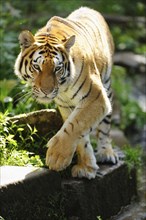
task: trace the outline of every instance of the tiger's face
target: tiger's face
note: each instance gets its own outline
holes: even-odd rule
[[[72,36],[64,42],[60,42],[55,36],[49,36],[49,34],[43,35],[39,34],[39,35],[35,37],[28,31],[23,31],[19,37],[21,47],[21,51],[16,61],[15,66],[15,72],[18,77],[25,80],[27,82],[32,85],[32,92],[34,97],[38,102],[43,103],[47,103],[51,101],[56,97],[60,89],[63,85],[67,84],[70,78],[70,58],[69,54],[71,46],[73,46],[75,40],[75,36]]]

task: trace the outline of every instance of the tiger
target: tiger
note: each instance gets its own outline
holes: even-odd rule
[[[32,91],[32,95],[37,102],[42,103],[49,103],[54,100],[59,110],[63,120],[63,124],[59,131],[47,142],[46,165],[50,170],[61,171],[65,169],[70,165],[75,153],[77,156],[77,163],[71,167],[71,173],[73,177],[92,179],[96,177],[97,171],[99,167],[96,163],[109,163],[116,164],[118,161],[118,156],[112,147],[110,134],[111,124],[112,102],[113,93],[111,87],[111,73],[113,61],[114,49],[113,39],[107,24],[101,13],[85,6],[80,8],[72,12],[68,17],[64,18],[57,16],[52,16],[45,26],[38,30],[34,36],[29,30],[23,30],[19,36],[19,41],[21,50],[16,60],[14,68],[15,73],[19,78],[24,80],[31,85]],[[90,136],[93,131],[96,133],[98,150],[94,151],[91,143]]]

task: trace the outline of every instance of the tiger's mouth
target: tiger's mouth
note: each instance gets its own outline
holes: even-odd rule
[[[43,104],[47,104],[53,101],[54,99],[58,94],[58,89],[54,89],[52,93],[51,94],[47,94],[43,93],[43,95],[41,91],[41,93],[37,93],[33,92],[33,98],[38,102]]]
[[[53,97],[52,99],[47,97],[40,97],[42,98],[38,97],[34,97],[37,102],[41,104],[48,104],[52,102],[53,101]]]

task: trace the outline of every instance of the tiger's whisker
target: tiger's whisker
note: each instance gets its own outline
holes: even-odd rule
[[[28,92],[26,93],[14,100],[14,103],[21,101],[19,100],[24,100],[25,98],[30,98],[32,93],[30,92]],[[19,94],[20,94],[20,93],[19,92]],[[27,100],[28,100],[29,99],[27,99]]]

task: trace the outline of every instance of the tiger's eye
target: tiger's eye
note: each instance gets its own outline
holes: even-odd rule
[[[36,70],[40,70],[40,68],[38,64],[34,64],[33,66]]]
[[[61,68],[61,66],[58,66],[54,69],[57,71],[59,71]]]

